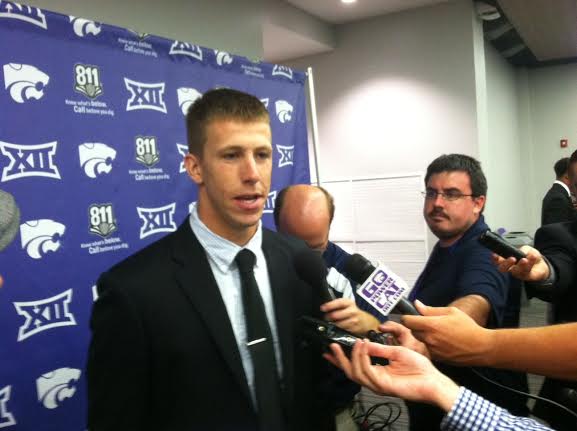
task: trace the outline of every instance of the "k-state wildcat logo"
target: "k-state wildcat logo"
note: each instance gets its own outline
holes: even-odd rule
[[[128,111],[145,109],[159,111],[166,114],[167,112],[165,103],[163,99],[165,88],[165,83],[146,83],[138,82],[124,77],[125,86],[129,90],[131,97],[127,102],[126,110]]]
[[[72,398],[76,392],[76,388],[74,385],[80,378],[82,370],[70,368],[60,368],[55,370],[45,373],[36,380],[38,399],[47,409],[54,409],[60,406],[65,399]]]
[[[72,288],[62,293],[52,297],[35,301],[23,302],[14,302],[17,313],[25,318],[25,322],[19,329],[18,337],[17,341],[20,342],[28,338],[41,332],[59,327],[68,326],[76,326],[75,318],[68,308],[72,298]]]
[[[274,211],[275,204],[277,193],[277,191],[272,191],[268,194],[267,198],[263,212],[264,213],[273,213]]]
[[[283,76],[287,78],[292,80],[293,78],[293,73],[292,69],[286,66],[278,65],[274,65],[273,67],[272,76]]]
[[[70,22],[72,23],[74,32],[78,37],[84,37],[90,34],[90,35],[97,36],[101,32],[101,28],[100,24],[90,20],[82,18],[78,18],[73,16],[69,16]]]
[[[112,148],[102,143],[84,143],[79,146],[79,154],[80,164],[86,175],[90,178],[96,178],[101,175],[110,173],[112,169],[112,163],[116,156],[116,151]]]
[[[174,41],[170,49],[169,54],[172,55],[181,55],[190,57],[200,61],[204,60],[203,59],[203,54],[202,49],[200,46],[184,42]]]
[[[47,30],[47,25],[45,16],[41,10],[37,8],[25,5],[23,5],[10,1],[0,1],[0,18],[14,19],[24,21],[40,27]]]
[[[186,145],[178,144],[177,142],[177,149],[178,153],[182,156],[179,167],[179,173],[183,173],[187,171],[186,170],[184,163],[184,158],[188,152],[188,146]]]
[[[292,117],[293,110],[293,106],[287,101],[283,100],[276,100],[275,105],[276,113],[278,118],[281,123],[287,123],[291,121]]]
[[[264,98],[260,99],[260,100],[267,109],[269,105],[269,98]]]
[[[294,145],[292,146],[286,146],[276,145],[277,151],[279,152],[280,156],[278,167],[281,168],[285,166],[293,165],[294,149]]]
[[[186,115],[190,106],[193,104],[195,100],[203,95],[197,90],[193,88],[187,88],[183,87],[177,89],[177,94],[179,106],[183,114]]]
[[[10,400],[11,392],[11,386],[4,386],[0,391],[0,428],[2,428],[14,425],[17,423],[12,413],[8,412],[7,404]]]
[[[136,161],[140,163],[149,168],[153,166],[159,162],[159,153],[157,145],[156,137],[152,136],[137,136],[135,139],[136,157]]]
[[[224,51],[216,50],[215,48],[214,53],[216,58],[216,62],[219,66],[228,65],[232,63],[233,61],[233,57],[228,53]]]
[[[11,161],[2,171],[1,182],[28,177],[44,177],[61,179],[59,171],[53,160],[57,147],[57,142],[52,142],[44,144],[32,145],[21,145],[0,141],[0,153],[8,157]]]
[[[89,232],[100,236],[104,238],[109,236],[117,230],[117,223],[113,211],[113,207],[111,203],[106,203],[102,204],[91,204],[88,211],[89,215]]]
[[[140,240],[156,233],[171,232],[175,231],[177,227],[174,218],[176,203],[172,203],[163,207],[153,208],[147,208],[137,207],[137,212],[143,223],[140,230]]]
[[[34,259],[41,259],[46,256],[48,252],[56,252],[60,247],[60,239],[64,234],[66,229],[65,225],[49,219],[40,219],[26,222],[20,225],[20,232],[22,249],[26,250],[27,254]]]
[[[50,77],[46,74],[34,66],[22,64],[11,63],[3,65],[4,77],[4,82],[5,88],[10,94],[13,100],[18,103],[25,103],[32,99],[39,100],[44,96],[44,88],[48,85]]]

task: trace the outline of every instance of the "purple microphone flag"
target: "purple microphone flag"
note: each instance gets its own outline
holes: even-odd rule
[[[407,283],[384,265],[379,265],[375,270],[357,290],[357,294],[364,299],[382,314],[387,317],[397,304],[410,290]]]

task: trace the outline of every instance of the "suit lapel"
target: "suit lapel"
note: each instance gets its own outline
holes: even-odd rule
[[[178,283],[204,321],[221,354],[231,370],[235,378],[248,400],[252,399],[250,393],[236,341],[230,320],[205,252],[192,231],[188,219],[180,226],[174,237],[173,246],[173,257],[177,264],[176,277]]]
[[[283,395],[285,406],[290,406],[294,390],[294,344],[294,316],[290,280],[291,280],[290,273],[287,269],[287,265],[292,265],[286,254],[276,243],[270,231],[263,229],[263,243],[262,247],[267,262],[270,284],[273,298],[278,335],[281,351],[283,370]]]

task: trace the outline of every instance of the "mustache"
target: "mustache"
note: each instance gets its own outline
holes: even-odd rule
[[[449,219],[449,216],[442,210],[438,209],[434,209],[427,214],[430,217],[435,217],[439,216],[444,218]]]

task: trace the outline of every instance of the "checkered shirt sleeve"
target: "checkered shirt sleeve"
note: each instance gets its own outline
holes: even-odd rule
[[[461,387],[456,401],[452,408],[442,421],[441,426],[441,431],[553,431],[552,429],[532,419],[523,417],[513,416],[506,410],[501,408],[479,396],[465,388]]]

